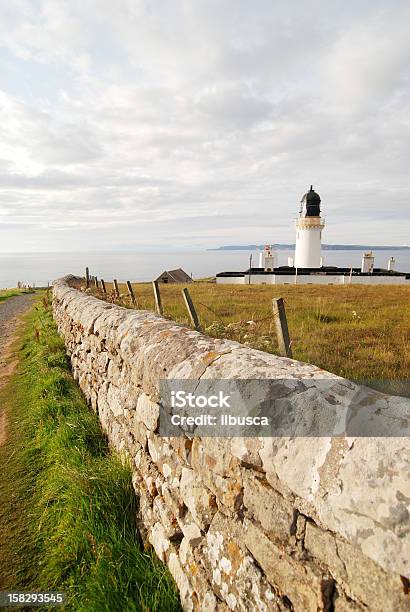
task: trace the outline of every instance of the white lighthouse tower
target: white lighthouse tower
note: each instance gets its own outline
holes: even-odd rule
[[[324,220],[320,215],[320,208],[321,198],[313,189],[312,185],[309,191],[303,196],[299,213],[299,217],[296,221],[296,234],[295,259],[294,264],[295,268],[319,268],[322,266],[321,257],[321,236],[324,225]]]

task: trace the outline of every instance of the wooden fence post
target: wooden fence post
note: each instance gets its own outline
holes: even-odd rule
[[[290,340],[288,327],[284,303],[283,298],[279,298],[277,299],[273,299],[273,312],[274,316],[279,348],[281,355],[292,358],[291,342]]]
[[[182,292],[185,303],[187,309],[192,323],[197,331],[203,331],[199,321],[199,319],[197,314],[193,303],[191,297],[187,288],[183,288]]]
[[[155,300],[156,312],[160,315],[164,314],[163,313],[162,301],[161,298],[159,285],[157,281],[156,280],[152,282],[152,284]]]
[[[129,296],[131,299],[133,305],[136,306],[136,301],[134,293],[130,281],[126,281],[126,284]]]
[[[101,284],[104,295],[105,294],[107,293],[106,289],[105,282],[102,278],[101,280]]]
[[[99,284],[98,279],[97,277],[94,277],[94,280],[95,288],[99,289],[97,288],[99,288]]]
[[[118,284],[116,279],[113,280],[113,281],[115,297],[119,298],[120,295],[119,292]]]
[[[86,267],[86,286],[88,289],[90,281],[89,269],[90,268]]]

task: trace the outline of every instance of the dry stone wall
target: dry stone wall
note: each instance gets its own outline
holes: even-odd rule
[[[213,339],[148,312],[125,309],[97,299],[70,286],[75,277],[67,277],[54,283],[54,316],[70,357],[73,373],[90,404],[97,414],[113,448],[131,458],[135,491],[140,500],[138,520],[143,538],[153,546],[159,558],[167,564],[178,586],[184,610],[299,611],[334,610],[338,612],[368,610],[398,611],[410,609],[409,447],[406,438],[290,438],[166,438],[158,436],[160,378],[257,378],[300,379],[338,377],[310,365],[253,350],[234,342]],[[393,397],[380,396],[381,406],[399,400]]]

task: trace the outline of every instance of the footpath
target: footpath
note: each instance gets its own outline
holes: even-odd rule
[[[8,379],[15,369],[17,362],[17,357],[13,355],[12,346],[15,336],[15,332],[17,327],[20,322],[19,317],[29,309],[33,301],[34,294],[22,294],[17,296],[11,297],[0,304],[0,390],[4,387]],[[0,405],[0,446],[5,442],[7,431],[6,411],[2,405]]]

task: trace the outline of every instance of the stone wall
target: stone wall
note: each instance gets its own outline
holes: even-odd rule
[[[140,501],[138,520],[143,537],[168,566],[180,590],[182,604],[185,610],[295,610],[300,611],[331,610],[408,610],[410,602],[409,447],[406,438],[298,438],[294,439],[264,438],[161,438],[157,433],[159,413],[159,380],[165,378],[338,378],[313,366],[260,352],[231,341],[213,339],[148,312],[131,310],[108,304],[69,286],[75,277],[66,277],[54,283],[54,315],[70,356],[74,375],[99,418],[112,446],[132,459],[134,486]],[[380,402],[395,401],[394,397],[380,396]]]

